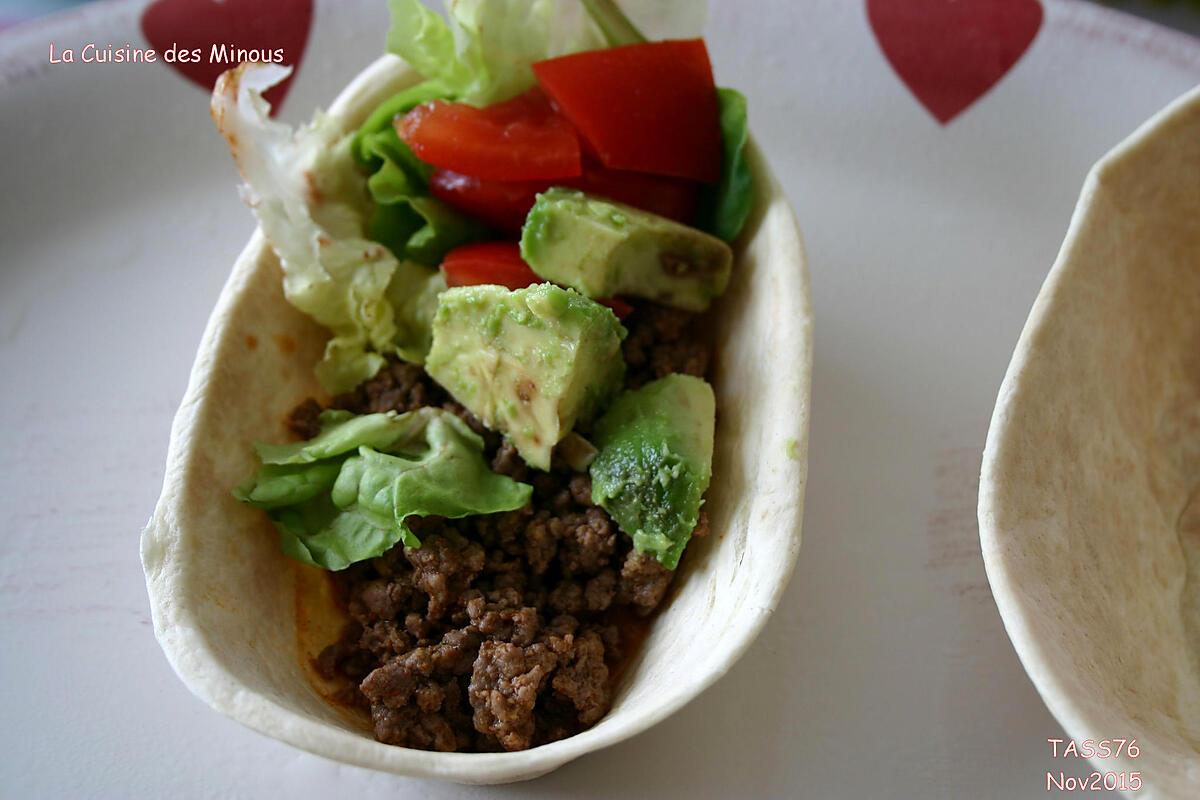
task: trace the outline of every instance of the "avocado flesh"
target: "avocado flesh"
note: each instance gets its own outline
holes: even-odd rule
[[[578,422],[587,423],[621,387],[625,368],[620,346],[626,332],[609,309],[577,293],[549,284],[539,284],[515,291],[491,284],[453,288],[440,293],[432,328],[432,344],[424,366],[430,375],[488,427],[504,433],[529,466],[549,470],[552,449]]]
[[[540,277],[576,289],[588,297],[605,298],[620,295],[640,297],[688,311],[704,311],[727,287],[731,272],[732,252],[727,244],[711,235],[648,212],[569,189],[553,188],[539,195],[522,229],[521,252],[524,259]]]
[[[599,451],[590,467],[593,500],[604,508],[633,540],[637,552],[652,553],[666,567],[674,570],[698,520],[703,495],[710,483],[715,421],[715,399],[710,385],[700,378],[675,373],[634,390],[622,393],[594,427],[591,439]]]

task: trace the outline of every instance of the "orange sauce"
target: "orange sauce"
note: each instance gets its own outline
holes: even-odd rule
[[[627,607],[619,607],[606,614],[604,621],[616,626],[620,636],[620,658],[605,660],[609,670],[609,687],[614,691],[619,687],[629,668],[640,652],[643,644],[649,633],[658,610],[647,616],[640,616]]]
[[[338,641],[349,618],[344,598],[340,594],[331,574],[327,571],[292,561],[294,577],[294,608],[297,636],[298,657],[310,685],[322,698],[340,711],[354,726],[370,730],[370,721],[365,711],[344,702],[345,692],[352,684],[344,678],[325,679],[316,668],[316,659],[326,647]]]

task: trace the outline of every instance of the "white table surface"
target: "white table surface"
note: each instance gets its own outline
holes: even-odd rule
[[[1076,2],[1047,1],[1046,21],[1028,54],[992,93],[945,128],[934,122],[899,83],[874,45],[860,2],[828,0],[715,3],[708,37],[719,79],[748,94],[754,129],[794,201],[809,247],[817,328],[808,504],[799,566],[778,612],[745,658],[710,691],[652,731],[530,783],[484,789],[397,778],[321,760],[244,729],[195,700],[174,676],[152,636],[137,541],[160,488],[169,427],[209,310],[253,222],[236,197],[232,164],[208,120],[204,95],[163,68],[49,68],[45,44],[136,36],[138,1],[107,3],[0,35],[0,430],[6,453],[0,461],[0,797],[595,797],[1032,798],[1045,796],[1045,770],[1087,771],[1082,763],[1052,763],[1045,740],[1062,734],[1027,679],[1002,629],[979,557],[975,512],[980,453],[995,395],[1021,326],[1057,249],[1088,166],[1150,114],[1200,80],[1198,41]],[[329,98],[382,48],[383,4],[322,2],[307,57],[283,115],[295,121]]]

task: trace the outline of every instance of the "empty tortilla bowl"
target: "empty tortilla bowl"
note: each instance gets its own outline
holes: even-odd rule
[[[1043,700],[1074,740],[1137,739],[1134,751],[1092,760],[1097,772],[1139,773],[1138,797],[1177,798],[1200,796],[1200,88],[1176,101],[1101,160],[1089,175],[1061,251],[1032,310],[1001,388],[984,455],[979,504],[980,537],[989,580],[1010,638]],[[1065,761],[1066,774],[1083,774],[1082,763]]]
[[[257,467],[252,442],[282,436],[285,414],[305,397],[323,395],[310,368],[320,358],[326,334],[284,300],[278,261],[257,232],[236,263],[208,324],[171,437],[163,491],[141,545],[156,634],[175,671],[193,693],[222,713],[261,733],[331,759],[399,774],[481,784],[529,780],[582,755],[633,736],[670,715],[723,675],[752,642],[779,601],[798,555],[806,475],[811,363],[811,321],[806,263],[794,215],[756,149],[750,148],[759,197],[742,237],[730,291],[721,299],[714,380],[718,409],[713,477],[706,507],[714,535],[692,542],[680,576],[638,653],[619,679],[609,714],[584,733],[527,751],[507,753],[438,753],[391,746],[374,741],[368,724],[324,699],[309,662],[314,651],[336,639],[337,621],[319,573],[286,559],[264,514],[236,501],[229,492]],[[367,69],[339,97],[328,113],[350,131],[379,103],[416,79],[400,60],[388,55]]]

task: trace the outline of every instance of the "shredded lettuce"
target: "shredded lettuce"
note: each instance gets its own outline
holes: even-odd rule
[[[228,142],[243,179],[242,198],[254,209],[264,235],[280,258],[285,295],[292,304],[330,330],[332,335],[315,373],[329,391],[336,393],[348,390],[376,373],[390,352],[420,362],[429,333],[419,323],[429,313],[399,294],[398,287],[412,287],[428,300],[423,290],[437,280],[435,270],[424,269],[423,280],[414,280],[411,265],[401,269],[402,258],[434,264],[444,250],[459,242],[468,226],[431,198],[406,199],[398,181],[383,179],[379,182],[398,208],[410,209],[416,220],[382,219],[367,181],[356,167],[351,137],[343,134],[335,122],[319,112],[311,123],[296,130],[269,118],[269,107],[261,93],[288,76],[289,70],[275,65],[245,65],[224,75],[212,95],[212,116]]]
[[[721,173],[718,183],[702,188],[698,211],[699,227],[728,242],[734,241],[742,229],[749,215],[753,201],[753,178],[747,159],[748,124],[746,99],[741,93],[733,89],[721,87],[717,89],[723,145]]]
[[[388,0],[391,22],[387,35],[387,50],[401,57],[416,71],[452,94],[470,83],[469,67],[455,56],[456,45],[454,33],[442,17],[419,0]]]
[[[233,492],[237,499],[267,511],[280,533],[284,553],[301,561],[333,571],[380,555],[399,542],[414,549],[421,543],[405,522],[409,516],[435,515],[452,518],[514,510],[528,504],[533,488],[491,471],[483,458],[483,440],[457,416],[441,409],[428,407],[404,414],[384,413],[359,416],[337,411],[322,413],[320,434],[308,441],[282,445],[257,445],[262,465],[253,479]]]
[[[418,0],[389,0],[392,21],[387,38],[387,49],[404,59],[419,73],[457,100],[481,106],[509,99],[532,87],[535,81],[530,65],[534,62],[564,54],[603,47],[605,42],[598,27],[587,17],[578,3],[561,0],[448,0],[448,22]]]
[[[443,274],[439,271],[431,271],[406,260],[400,264],[387,290],[387,295],[396,312],[397,341],[406,343],[397,347],[397,352],[402,359],[415,363],[423,363],[432,345],[432,327],[438,304],[438,295],[447,288]]]

